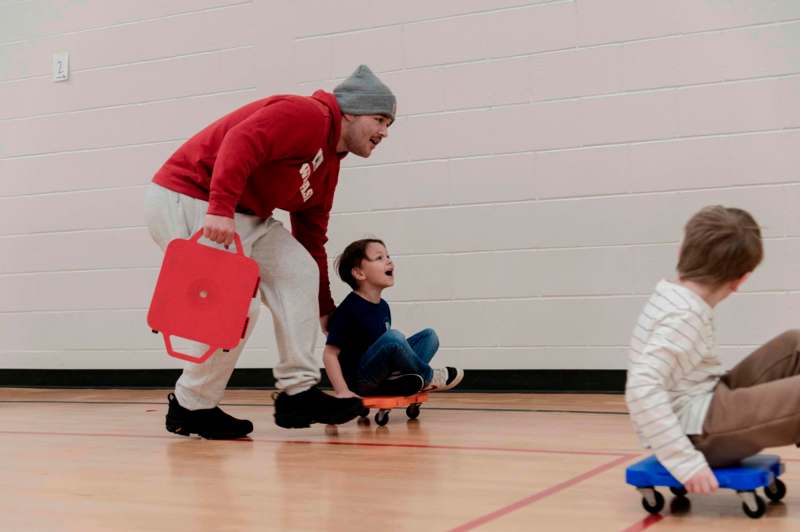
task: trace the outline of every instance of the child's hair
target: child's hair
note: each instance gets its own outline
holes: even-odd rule
[[[685,227],[685,235],[681,246],[677,269],[681,280],[688,280],[717,287],[724,283],[738,279],[754,270],[763,259],[763,251],[760,228],[752,216],[745,210],[717,205],[703,208],[688,221]]]
[[[352,274],[352,269],[361,265],[362,260],[367,259],[366,250],[369,244],[373,243],[382,244],[385,248],[385,244],[381,239],[368,238],[355,241],[348,245],[342,253],[336,258],[335,265],[337,269],[339,277],[354,290],[358,289],[358,284]]]

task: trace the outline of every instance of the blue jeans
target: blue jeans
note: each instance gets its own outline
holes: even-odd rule
[[[381,383],[394,373],[405,374],[409,373],[420,374],[427,385],[431,380],[433,371],[429,363],[438,349],[439,343],[438,337],[433,329],[427,328],[406,339],[402,333],[393,329],[389,330],[376,340],[361,357],[357,370],[357,393],[368,393],[378,389]]]

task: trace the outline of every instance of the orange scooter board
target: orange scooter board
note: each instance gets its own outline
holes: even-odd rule
[[[428,397],[428,392],[421,392],[416,394],[408,396],[369,396],[363,397],[363,403],[366,408],[393,409],[391,408],[405,407],[412,404],[421,404],[427,401]]]
[[[254,260],[244,255],[239,234],[235,235],[235,253],[201,244],[197,242],[202,234],[202,229],[189,239],[173,239],[167,247],[146,320],[154,333],[162,332],[167,352],[174,357],[196,363],[203,363],[218,349],[228,350],[234,348],[244,336],[248,322],[248,311],[251,300],[257,293],[259,281],[259,266]],[[208,349],[201,356],[194,356],[176,351],[172,345],[171,336],[176,336],[208,345]]]
[[[428,400],[428,392],[420,392],[415,394],[407,396],[367,396],[362,398],[365,409],[361,416],[364,420],[369,414],[370,407],[379,409],[375,416],[375,420],[378,425],[382,426],[388,423],[390,409],[397,408],[406,407],[406,414],[412,420],[418,418],[420,411],[420,406]]]

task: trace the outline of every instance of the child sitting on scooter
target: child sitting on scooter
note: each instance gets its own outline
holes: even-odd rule
[[[800,436],[800,330],[786,331],[755,350],[729,371],[725,371],[717,354],[713,316],[714,307],[737,290],[761,261],[763,255],[761,230],[750,214],[741,209],[713,206],[702,209],[687,222],[677,264],[677,281],[659,281],[639,318],[630,344],[625,398],[632,422],[644,445],[652,449],[661,464],[690,492],[708,493],[718,488],[718,482],[711,468],[731,465],[766,448],[796,443]]]
[[[429,365],[440,344],[434,329],[425,329],[407,338],[401,332],[391,328],[391,314],[389,306],[381,296],[383,290],[395,284],[395,266],[382,240],[374,239],[362,239],[349,244],[336,261],[338,274],[353,290],[335,310],[328,324],[328,334],[323,359],[327,375],[338,397],[389,395],[412,395],[421,391],[442,391],[451,389],[459,384],[464,374],[463,370],[451,367],[433,368]]]

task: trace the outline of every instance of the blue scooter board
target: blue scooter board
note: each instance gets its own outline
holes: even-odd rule
[[[760,518],[766,511],[766,504],[763,498],[756,493],[756,488],[763,488],[767,498],[774,502],[781,500],[786,494],[786,486],[778,477],[785,472],[785,466],[777,455],[759,454],[743,460],[739,465],[731,467],[715,468],[713,470],[721,488],[735,489],[742,499],[742,508],[745,514],[752,518]],[[659,513],[664,507],[664,497],[654,488],[660,486],[668,487],[676,497],[686,498],[687,493],[683,485],[668,472],[658,461],[655,456],[650,456],[626,468],[626,482],[635,487],[642,495],[642,506],[650,513]]]

